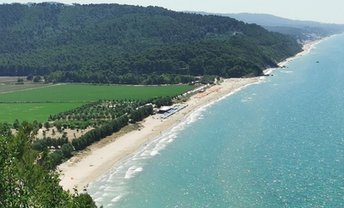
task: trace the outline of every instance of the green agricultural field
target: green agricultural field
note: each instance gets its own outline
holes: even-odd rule
[[[47,87],[4,93],[0,94],[0,122],[12,122],[16,119],[22,121],[26,120],[31,121],[35,120],[40,121],[46,121],[50,115],[56,114],[62,112],[75,108],[89,102],[96,101],[101,99],[112,100],[122,100],[126,99],[139,100],[144,100],[161,96],[176,96],[191,89],[192,86],[183,85],[163,86],[133,86],[111,85],[99,85],[77,84],[65,84],[61,85],[47,85]]]
[[[184,92],[192,88],[191,86],[184,85],[162,86],[133,86],[111,85],[83,85],[66,84],[62,85],[54,85],[43,88],[21,91],[10,93],[0,94],[0,103],[9,102],[66,102],[85,103],[102,99],[119,100],[128,99],[143,100],[160,96],[175,96]]]
[[[17,85],[13,83],[8,84],[2,83],[0,81],[0,94],[2,94],[6,93],[19,91],[24,90],[29,90],[37,88],[45,87],[49,85],[47,85],[39,83],[26,83],[22,85]]]
[[[47,120],[49,115],[53,115],[54,114],[72,109],[77,107],[81,105],[81,103],[0,103],[0,122],[12,122],[16,119],[23,121],[27,121],[32,122],[30,121],[36,120],[42,122]]]

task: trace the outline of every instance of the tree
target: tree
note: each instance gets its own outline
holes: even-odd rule
[[[50,123],[48,121],[44,123],[44,126],[48,131],[50,127]]]
[[[33,80],[33,76],[34,75],[30,74],[25,78],[29,81],[32,81]]]
[[[17,130],[19,129],[20,125],[19,121],[17,120],[19,119],[16,119],[13,124],[13,128]]]
[[[64,158],[63,152],[61,150],[57,150],[53,152],[48,154],[46,159],[45,157],[44,159],[44,163],[43,163],[45,168],[50,170],[54,170],[55,169],[57,165],[61,164]]]
[[[21,84],[19,85],[24,84],[24,79],[22,78],[18,78],[16,84]]]
[[[58,132],[62,133],[62,127],[61,123],[57,122],[56,124],[55,122],[55,126],[58,131]]]
[[[0,123],[0,137],[3,136],[10,136],[11,134],[11,129],[9,124],[5,123]]]
[[[63,154],[64,157],[66,158],[70,158],[72,155],[73,150],[74,150],[73,146],[69,143],[66,143],[61,146],[61,150]]]
[[[41,81],[43,79],[39,76],[35,76],[33,79],[33,83],[34,81],[36,83]]]
[[[96,207],[95,203],[90,196],[90,195],[83,193],[84,194],[76,195],[73,202],[73,207],[71,208],[89,208]]]

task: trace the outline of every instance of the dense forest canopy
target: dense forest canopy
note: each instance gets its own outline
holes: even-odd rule
[[[113,4],[83,5],[67,5],[55,3],[43,3],[39,4],[0,4],[0,75],[45,75],[46,81],[59,82],[85,82],[126,83],[133,84],[138,83],[149,84],[189,82],[193,76],[212,75],[226,77],[259,76],[265,67],[274,66],[280,61],[300,51],[300,45],[292,38],[276,33],[269,32],[257,25],[244,23],[231,18],[209,15],[190,14],[172,11],[157,7],[143,7]]]

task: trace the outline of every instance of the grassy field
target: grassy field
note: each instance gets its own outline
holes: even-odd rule
[[[42,84],[28,83],[24,84],[26,85],[18,85],[10,83],[11,84],[4,83],[0,83],[0,94],[8,93],[13,92],[24,90],[29,90],[44,87],[48,86],[46,85]]]
[[[144,100],[160,96],[175,96],[184,92],[192,88],[191,86],[180,85],[176,86],[132,86],[110,85],[93,85],[81,84],[77,85],[73,84],[66,84],[62,85],[56,85],[40,88],[23,90],[21,89],[14,92],[0,93],[0,122],[12,122],[16,119],[22,121],[24,120],[31,121],[35,120],[40,121],[46,121],[50,115],[69,110],[86,103],[103,99],[120,100],[127,99]]]
[[[59,85],[49,86],[45,88],[34,89],[10,93],[0,94],[0,103],[9,102],[73,102],[80,103],[85,102],[96,101],[100,99],[112,99],[116,100],[129,99],[134,99],[143,100],[155,97],[162,96],[175,96],[184,92],[192,88],[186,85],[178,86],[131,86],[109,85],[110,86],[102,85],[77,85],[67,84],[65,85]]]
[[[51,115],[71,109],[75,108],[81,105],[81,103],[9,103],[11,104],[5,103],[0,103],[0,122],[12,122],[16,119],[23,121],[31,121],[35,120],[43,122],[47,120],[49,115]]]
[[[26,80],[26,78],[24,77],[10,77],[0,76],[0,94],[22,90],[26,90],[36,88],[37,88],[48,86],[42,83],[34,83],[31,81]],[[22,79],[24,84],[18,84],[17,81],[18,79]]]

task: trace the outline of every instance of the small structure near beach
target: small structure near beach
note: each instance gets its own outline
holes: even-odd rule
[[[158,109],[158,113],[165,113],[171,110],[172,108],[172,106],[162,106]]]
[[[185,104],[175,104],[172,106],[163,106],[158,109],[158,113],[161,114],[161,118],[164,119],[165,119],[171,116],[177,112],[183,109],[189,105]]]

